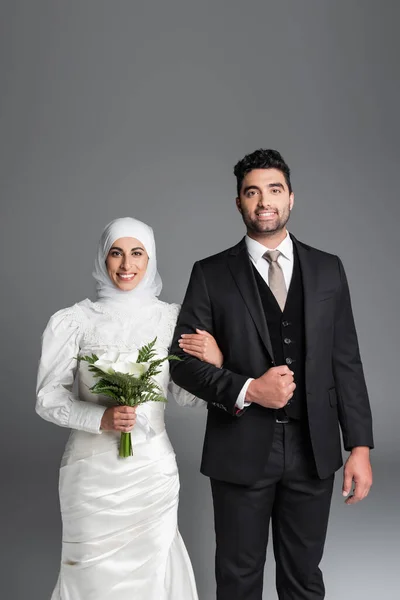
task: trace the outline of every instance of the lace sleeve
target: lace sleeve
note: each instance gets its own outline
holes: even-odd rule
[[[167,322],[166,329],[165,333],[167,341],[167,345],[168,349],[171,346],[176,325],[179,314],[181,307],[181,305],[173,303],[175,304],[169,304],[168,307]]]
[[[171,380],[170,381],[168,386],[168,390],[172,395],[176,401],[180,406],[200,407],[204,407],[208,404],[203,400],[198,398],[187,391],[180,387]]]
[[[172,394],[176,401],[181,406],[189,406],[193,407],[197,406],[206,407],[206,402],[180,387],[171,380],[169,380],[168,391]],[[169,346],[171,345],[175,329],[181,306],[178,303],[169,305],[170,310],[169,325]]]
[[[60,426],[83,430],[92,433],[100,433],[100,424],[105,408],[96,404],[81,401],[73,392],[73,387],[77,366],[77,358],[83,333],[83,323],[85,318],[81,310],[76,306],[61,310],[51,317],[42,337],[42,350],[37,379],[37,391],[36,412],[44,419]]]

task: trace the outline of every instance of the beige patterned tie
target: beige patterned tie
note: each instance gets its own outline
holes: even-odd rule
[[[283,312],[287,296],[287,291],[284,276],[281,267],[277,261],[279,256],[282,253],[278,250],[269,250],[263,254],[263,258],[268,261],[269,265],[268,278],[269,286]]]

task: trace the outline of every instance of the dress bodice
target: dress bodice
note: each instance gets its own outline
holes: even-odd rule
[[[127,316],[122,313],[109,310],[99,303],[85,301],[79,305],[84,320],[83,334],[80,344],[80,354],[85,355],[94,353],[100,357],[105,351],[116,350],[123,352],[131,352],[139,350],[142,346],[157,338],[155,346],[156,358],[168,356],[169,344],[172,336],[177,314],[176,305],[169,305],[158,301],[142,310],[138,315]],[[79,362],[77,374],[78,393],[80,400],[96,403],[103,406],[109,406],[113,404],[107,397],[95,395],[89,390],[96,380],[88,368],[88,362]],[[165,404],[161,402],[148,402],[138,407],[139,424],[150,426],[155,433],[161,432],[164,428],[164,416]],[[163,396],[167,397],[169,381],[169,366],[167,361],[161,365],[161,372],[154,378]]]
[[[103,396],[96,396],[89,390],[95,381],[87,363],[77,360],[78,355],[96,354],[100,356],[107,351],[131,352],[136,351],[156,338],[155,348],[157,357],[161,358],[167,356],[179,311],[179,305],[165,303],[156,299],[128,314],[100,302],[92,302],[87,299],[53,315],[44,333],[42,355],[39,369],[36,411],[44,418],[63,426],[94,433],[100,433],[100,423],[105,407],[110,405],[109,399]],[[143,428],[159,434],[164,428],[164,415],[165,403],[157,402],[148,402],[137,407],[138,422]],[[162,364],[161,372],[155,377],[162,393],[166,398],[168,389],[172,392],[179,404],[196,404],[196,400],[192,395],[171,383],[169,375],[169,365],[167,361]]]

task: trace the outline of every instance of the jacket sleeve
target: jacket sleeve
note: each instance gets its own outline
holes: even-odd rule
[[[171,351],[183,360],[170,362],[171,376],[173,381],[179,386],[185,389],[195,396],[202,399],[211,404],[234,415],[237,413],[236,402],[239,395],[248,378],[224,368],[218,368],[186,354],[179,347],[179,339],[183,333],[194,333],[196,328],[204,329],[214,336],[214,331],[212,307],[204,275],[201,264],[198,262],[194,265],[173,338]]]
[[[343,436],[344,447],[347,451],[357,446],[367,446],[373,449],[372,417],[359,349],[347,280],[343,266],[338,257],[340,284],[337,294],[334,328],[333,357],[333,370],[338,399],[338,406],[339,418]]]

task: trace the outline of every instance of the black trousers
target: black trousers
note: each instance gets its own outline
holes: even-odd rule
[[[305,426],[296,420],[285,424],[276,423],[272,447],[262,480],[251,486],[243,486],[212,479],[211,483],[213,499],[217,549],[216,560],[217,600],[262,600],[263,577],[270,523],[272,523],[273,545],[276,564],[276,586],[279,600],[321,600],[326,596],[322,576],[319,566],[322,557],[328,522],[334,476],[321,480],[317,477],[308,433]]]

